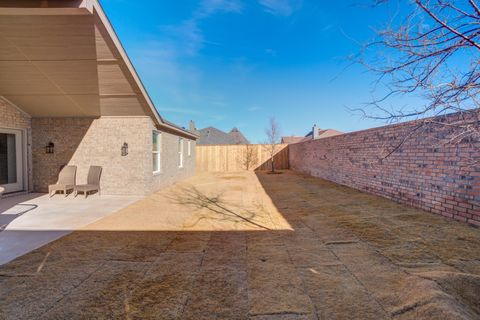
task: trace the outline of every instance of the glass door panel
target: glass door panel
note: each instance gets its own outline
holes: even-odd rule
[[[5,192],[13,192],[23,190],[23,174],[22,176],[23,168],[22,150],[21,139],[21,132],[12,130],[0,129],[0,185],[6,189]]]

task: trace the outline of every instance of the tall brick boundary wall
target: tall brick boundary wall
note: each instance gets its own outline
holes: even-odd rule
[[[432,118],[428,123],[416,121],[365,130],[327,138],[290,145],[290,163],[291,169],[318,177],[407,204],[448,217],[475,225],[480,227],[480,141],[471,139],[464,139],[456,144],[445,144],[454,134],[450,126],[444,123],[453,123],[458,120],[459,115],[455,114],[440,118]],[[480,123],[477,119],[470,122],[478,130]],[[384,157],[394,150],[393,154]],[[409,137],[403,144],[400,143]]]

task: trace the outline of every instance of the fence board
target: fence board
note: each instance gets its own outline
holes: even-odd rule
[[[233,172],[246,171],[248,166],[250,170],[269,170],[271,167],[270,156],[268,150],[267,145],[255,144],[257,145],[206,145],[196,146],[196,166],[198,172]],[[276,169],[289,169],[288,144],[277,145],[277,149],[274,160]]]

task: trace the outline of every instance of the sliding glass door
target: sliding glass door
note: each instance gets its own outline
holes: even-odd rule
[[[0,129],[0,186],[4,187],[6,193],[24,190],[23,179],[23,156],[22,133],[20,130]]]

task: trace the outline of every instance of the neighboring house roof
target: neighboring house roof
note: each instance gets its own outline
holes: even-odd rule
[[[197,143],[199,145],[230,145],[245,144],[249,144],[249,142],[241,132],[237,128],[233,128],[229,133],[227,133],[214,127],[208,127],[203,129],[199,130],[200,137]]]
[[[0,76],[0,94],[33,117],[89,117],[112,116],[149,116],[159,129],[194,139],[198,136],[188,130],[168,122],[159,114],[141,81],[105,13],[97,0],[64,0],[60,1],[0,1],[0,15],[3,27],[8,24],[9,28],[3,28],[0,35],[10,40],[3,45],[10,56],[2,61],[4,67]],[[26,24],[30,26],[28,33],[38,41],[28,43],[22,40]]]
[[[302,141],[306,138],[302,136],[284,136],[286,137],[282,137],[281,142],[283,144],[290,144],[297,143]]]
[[[322,129],[318,128],[318,135],[317,139],[325,138],[329,137],[343,134],[344,133],[333,129]],[[306,136],[307,139],[304,140],[309,140],[313,139],[313,131],[310,131]]]
[[[313,130],[312,130],[305,136],[288,136],[282,137],[282,143],[291,144],[308,141],[313,139]],[[343,134],[344,133],[337,130],[331,129],[324,129],[316,128],[318,133],[317,138],[315,139],[320,139],[334,136]]]
[[[233,128],[228,134],[232,143],[230,144],[249,144],[249,142],[243,134],[243,133],[238,130],[237,128]]]

